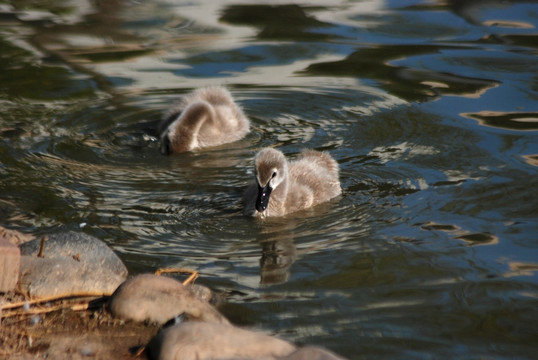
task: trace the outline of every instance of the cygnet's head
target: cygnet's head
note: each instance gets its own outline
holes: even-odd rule
[[[159,149],[162,155],[170,155],[172,152],[170,140],[168,136],[168,131],[167,131],[162,135],[161,136],[159,142]]]
[[[255,173],[258,186],[258,195],[256,201],[256,210],[262,212],[266,210],[268,205],[271,192],[286,178],[288,170],[287,161],[282,152],[271,148],[264,148],[255,156]]]
[[[169,155],[173,153],[179,153],[192,150],[193,146],[193,134],[190,134],[182,129],[180,129],[176,126],[175,128],[176,123],[174,123],[161,135],[159,143],[159,147],[161,154],[165,155]]]
[[[170,115],[169,119],[172,119],[167,127],[162,133],[160,139],[159,147],[162,154],[167,155],[171,153],[178,153],[193,150],[199,146],[198,141],[199,132],[200,128],[205,121],[213,115],[213,109],[211,105],[204,101],[197,101],[190,104],[186,107],[181,112]]]

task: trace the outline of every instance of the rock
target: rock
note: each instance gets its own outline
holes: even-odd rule
[[[180,282],[170,277],[144,274],[132,278],[126,281],[118,288],[109,301],[108,307],[111,313],[116,317],[127,320],[142,321],[148,321],[163,324],[181,314],[187,314],[189,318],[202,321],[228,324],[228,320],[206,301],[202,300]]]
[[[1,226],[0,227],[0,238],[3,238],[13,244],[18,246],[24,243],[32,240],[36,237],[32,236],[34,235],[22,233],[16,230],[8,229]]]
[[[186,322],[166,328],[157,334],[148,345],[150,358],[154,360],[198,360],[221,359],[276,359],[290,354],[296,350],[295,346],[288,342],[262,333],[242,329],[229,325],[200,322]]]
[[[20,259],[21,257],[19,248],[0,235],[0,292],[6,292],[15,288],[19,277]]]
[[[318,347],[312,346],[308,346],[301,348],[289,355],[279,359],[282,360],[343,360],[345,359],[327,350]]]
[[[67,295],[77,293],[95,293],[110,294],[126,279],[128,272],[125,266],[119,258],[104,242],[87,234],[74,232],[67,232],[50,235],[45,241],[44,246],[43,257],[37,257],[41,244],[41,239],[36,239],[20,246],[22,256],[21,260],[20,283],[21,290],[28,292],[30,296],[41,297]]]
[[[189,290],[196,296],[201,300],[205,301],[209,303],[214,304],[219,302],[219,298],[208,288],[204,286],[197,284],[190,284],[185,286]]]

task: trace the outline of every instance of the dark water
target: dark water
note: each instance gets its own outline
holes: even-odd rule
[[[134,274],[172,265],[201,271],[200,282],[228,295],[224,312],[237,324],[256,327],[297,343],[322,345],[352,359],[454,359],[532,359],[538,350],[538,3],[534,1],[320,1],[308,6],[278,2],[274,8],[254,2],[210,1],[0,1],[0,225],[37,233],[74,228],[99,237],[115,249]],[[242,217],[239,199],[245,186],[252,180],[252,156],[262,146],[276,146],[292,157],[305,147],[330,151],[340,164],[343,196],[327,204],[281,219],[258,221]],[[227,85],[253,122],[253,132],[241,141],[218,148],[168,157],[160,156],[152,130],[162,111],[180,95],[196,87],[217,84]]]

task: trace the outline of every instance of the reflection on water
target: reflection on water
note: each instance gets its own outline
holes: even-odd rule
[[[261,242],[262,246],[262,256],[260,260],[261,276],[261,284],[277,284],[286,282],[289,278],[289,269],[295,260],[296,258],[296,249],[292,239],[286,240],[265,240]]]
[[[261,39],[289,39],[293,41],[298,40],[329,40],[331,36],[321,33],[315,31],[317,28],[331,26],[331,24],[320,21],[314,17],[307,14],[304,8],[298,5],[287,5],[235,5],[227,6],[222,13],[220,20],[232,24],[240,24],[253,26],[262,30],[256,36]]]
[[[538,166],[538,154],[534,154],[536,155],[524,155],[522,156],[529,165]]]
[[[536,346],[537,245],[538,82],[536,1],[468,1],[372,0],[355,2],[328,0],[309,6],[291,2],[272,5],[249,2],[197,0],[189,1],[150,0],[145,2],[72,0],[51,2],[7,1],[0,8],[0,225],[40,234],[61,228],[86,232],[104,240],[118,252],[132,273],[149,272],[161,267],[176,266],[200,270],[199,282],[228,295],[226,313],[235,322],[251,325],[300,343],[321,345],[350,358],[533,358]],[[263,146],[277,146],[291,158],[307,147],[328,151],[340,163],[343,194],[338,199],[288,217],[259,221],[241,216],[240,196],[253,177],[252,158]],[[251,119],[253,131],[243,140],[225,146],[173,156],[160,156],[154,132],[162,112],[180,96],[202,85],[226,85]]]
[[[478,113],[474,113],[461,114],[461,115],[478,121],[481,125],[517,130],[538,130],[538,112],[505,112],[483,111]]]
[[[497,244],[500,240],[495,236],[491,234],[485,233],[479,233],[477,234],[470,234],[459,236],[458,238],[465,241],[470,245],[490,245]]]
[[[425,45],[392,45],[361,49],[347,56],[344,60],[338,61],[312,64],[306,70],[306,74],[330,76],[347,76],[374,79],[380,82],[380,86],[392,94],[409,101],[421,101],[430,100],[443,95],[455,95],[477,97],[489,88],[496,86],[499,81],[461,76],[454,74],[392,65],[390,61],[420,55],[422,56],[451,49],[439,46]]]
[[[263,219],[263,229],[258,238],[262,249],[260,261],[260,272],[261,276],[260,283],[265,285],[286,283],[290,276],[290,268],[297,258],[297,251],[293,236],[293,230],[299,224],[293,219],[283,222],[279,220],[267,219]]]

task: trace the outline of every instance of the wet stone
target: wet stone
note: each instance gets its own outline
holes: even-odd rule
[[[289,342],[258,332],[250,331],[229,325],[203,322],[186,322],[166,328],[157,334],[148,345],[150,358],[154,360],[184,360],[235,359],[277,359],[289,355],[295,351],[296,347]]]
[[[35,239],[20,246],[21,255],[20,282],[20,289],[34,297],[59,296],[80,293],[95,293],[110,294],[126,279],[128,272],[125,266],[119,258],[104,242],[87,234],[74,232],[66,232],[51,235],[45,238],[42,257],[38,257],[41,246],[41,239]]]
[[[227,324],[228,320],[222,315],[209,303],[196,295],[199,290],[193,291],[187,286],[172,278],[150,274],[142,274],[127,280],[116,290],[109,301],[108,308],[114,316],[125,320],[146,321],[163,324],[182,314],[186,314],[191,319],[202,321]],[[203,291],[205,297],[208,291]]]

